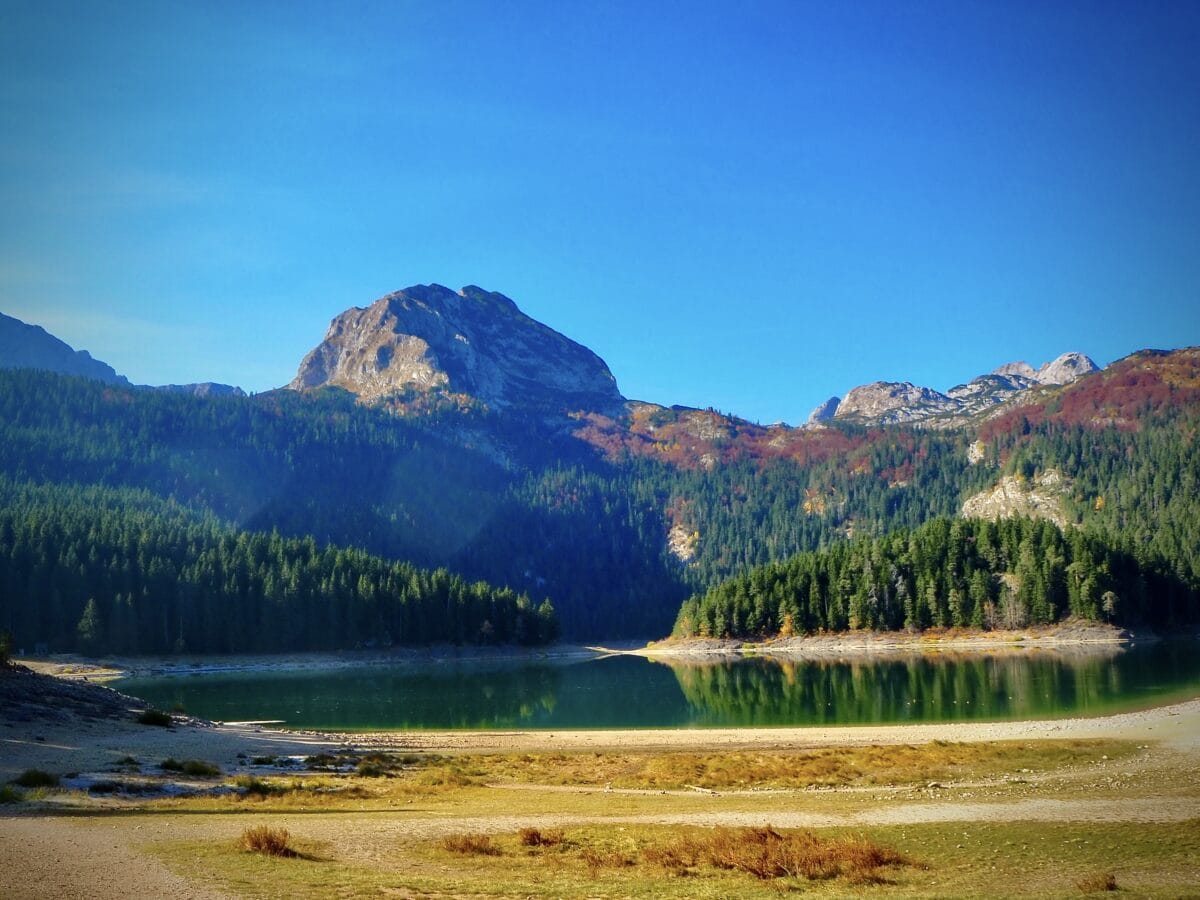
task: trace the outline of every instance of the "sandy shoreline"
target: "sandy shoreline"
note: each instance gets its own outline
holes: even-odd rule
[[[1080,739],[1103,738],[1163,742],[1182,748],[1200,748],[1200,697],[1170,705],[1100,717],[1017,721],[920,724],[705,729],[585,730],[487,732],[380,732],[345,735],[357,746],[370,749],[489,752],[553,751],[644,750],[801,749],[819,747],[882,744],[919,744],[933,741],[966,742],[1035,739]]]
[[[1016,721],[878,725],[667,729],[513,731],[408,731],[353,733],[281,730],[254,724],[210,723],[178,717],[172,729],[142,725],[134,721],[135,706],[122,718],[67,716],[58,720],[0,721],[0,781],[32,767],[59,773],[112,770],[124,756],[154,764],[168,757],[208,760],[230,773],[245,767],[247,759],[258,756],[305,756],[325,752],[390,750],[445,753],[626,750],[709,751],[728,749],[792,749],[873,744],[919,744],[934,741],[965,742],[1034,739],[1112,738],[1169,744],[1188,750],[1200,749],[1200,697],[1170,705],[1100,717]]]
[[[497,662],[577,662],[616,654],[668,659],[722,659],[749,655],[772,656],[790,659],[925,654],[952,652],[990,654],[1033,651],[1096,652],[1118,650],[1123,646],[1160,640],[1155,634],[1131,632],[1101,623],[1067,621],[1054,625],[1007,631],[978,631],[966,629],[931,629],[919,633],[895,632],[855,632],[798,636],[751,642],[725,639],[695,639],[584,645],[562,644],[536,648],[437,645],[423,648],[394,648],[390,650],[239,655],[197,655],[88,658],[74,654],[57,654],[47,657],[17,657],[15,661],[39,673],[101,683],[127,677],[174,676],[240,672],[331,671],[353,668],[427,666]]]
[[[220,656],[216,655],[190,655],[151,657],[109,657],[91,659],[74,654],[57,654],[47,657],[15,657],[14,661],[42,674],[101,683],[122,678],[193,675],[240,672],[333,671],[356,668],[426,666],[464,663],[509,662],[566,662],[597,658],[627,650],[571,645],[555,645],[541,648],[436,646],[428,648],[406,648],[384,651],[358,651],[338,653],[294,653]]]
[[[1023,651],[1101,648],[1118,648],[1124,645],[1157,641],[1159,636],[1149,633],[1136,633],[1104,623],[1068,620],[1049,626],[1034,626],[1015,630],[931,629],[920,632],[851,632],[780,637],[756,641],[703,638],[680,639],[670,638],[623,652],[654,658],[735,657],[746,655],[775,656],[790,658],[821,658],[833,655],[858,656],[903,653],[921,653],[934,654],[948,651],[990,653],[1018,653]]]

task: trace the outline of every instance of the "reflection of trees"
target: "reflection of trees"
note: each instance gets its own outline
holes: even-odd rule
[[[791,724],[830,724],[1003,718],[1051,715],[1119,702],[1123,683],[1119,648],[1109,647],[1086,653],[1031,652],[1027,653],[910,655],[802,660],[761,657],[719,663],[669,662],[696,720],[710,724],[776,725]]]
[[[288,725],[352,729],[391,728],[446,729],[508,728],[545,719],[554,712],[563,672],[559,666],[437,667],[430,671],[363,669],[329,673],[286,673],[214,676],[121,685],[123,689],[156,703],[169,699],[171,705],[179,703],[191,713],[221,720],[283,719]]]

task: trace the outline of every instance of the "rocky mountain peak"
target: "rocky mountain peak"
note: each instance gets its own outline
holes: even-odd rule
[[[1095,362],[1080,352],[1067,352],[1037,369],[1022,361],[1008,363],[993,370],[990,374],[999,376],[1016,377],[1036,384],[1047,385],[1060,385],[1070,383],[1082,376],[1100,370]]]
[[[512,409],[557,414],[582,410],[618,414],[625,403],[607,366],[596,354],[521,312],[511,298],[470,285],[456,292],[437,284],[412,286],[382,297],[366,308],[352,307],[333,319],[323,341],[305,357],[289,389],[300,390],[326,385],[343,387],[367,402],[406,392],[455,394],[473,398],[496,410]]]
[[[1000,376],[1016,376],[1033,381],[1037,381],[1037,371],[1027,363],[1023,361],[1015,361],[1000,366],[993,370],[990,374]]]
[[[878,382],[853,388],[834,409],[833,417],[863,424],[890,424],[934,419],[941,424],[954,425],[991,410],[1034,387],[1065,385],[1100,369],[1088,356],[1077,352],[1067,352],[1036,370],[1024,361],[1010,362],[943,393],[906,382]],[[828,408],[828,402],[815,410],[813,415]]]
[[[911,421],[941,412],[951,412],[956,404],[945,395],[929,388],[920,387],[908,382],[875,382],[853,388],[838,405],[835,415],[837,419],[859,422],[886,423],[897,423]]]
[[[838,396],[833,396],[828,399],[814,408],[808,417],[807,424],[817,424],[833,419],[838,410],[841,400]]]
[[[1099,370],[1095,362],[1085,355],[1077,352],[1069,352],[1061,355],[1054,360],[1044,365],[1038,370],[1037,379],[1040,384],[1047,385],[1060,385],[1070,383],[1083,376]]]

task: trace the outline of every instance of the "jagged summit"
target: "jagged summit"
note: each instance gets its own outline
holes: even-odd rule
[[[1083,353],[1067,352],[1036,370],[1025,361],[1010,362],[943,393],[930,388],[917,386],[909,382],[876,382],[854,388],[834,408],[832,417],[862,424],[892,424],[937,418],[949,424],[987,411],[1034,387],[1068,384],[1100,368]],[[829,402],[817,408],[829,418]]]
[[[920,387],[908,382],[876,382],[852,388],[838,406],[835,417],[839,419],[864,422],[891,423],[905,422],[954,410],[956,404],[948,397],[930,388]]]
[[[812,410],[807,419],[807,424],[819,424],[833,418],[836,413],[841,402],[841,398],[836,396],[832,396]]]
[[[477,400],[496,410],[521,410],[553,415],[581,410],[614,413],[622,409],[624,401],[606,364],[593,352],[523,313],[510,298],[472,285],[455,291],[437,284],[417,285],[386,295],[365,308],[352,307],[333,319],[323,341],[306,356],[289,388],[297,391],[330,384],[350,391],[369,402],[408,392],[461,395]]]
[[[1037,379],[1040,384],[1047,385],[1055,385],[1068,384],[1083,376],[1099,370],[1095,362],[1085,355],[1077,352],[1069,352],[1063,354],[1054,360],[1044,365],[1038,370]]]

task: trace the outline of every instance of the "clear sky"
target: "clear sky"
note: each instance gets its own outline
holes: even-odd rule
[[[718,408],[761,421],[799,422],[822,399],[869,380],[909,380],[943,390],[1011,359],[1040,362],[1076,349],[1104,364],[1138,348],[1200,344],[1200,2],[1102,2],[593,2],[74,2],[0,0],[0,311],[37,323],[141,383],[224,381],[259,391],[286,383],[336,313],[413,283],[475,284],[510,295],[525,311],[601,354],[627,397]]]

